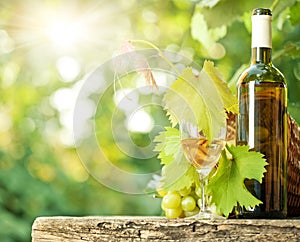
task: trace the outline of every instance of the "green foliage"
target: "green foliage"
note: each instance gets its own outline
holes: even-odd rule
[[[226,34],[226,30],[227,30],[225,25],[223,25],[219,27],[212,28],[208,28],[206,21],[203,14],[199,11],[195,11],[191,20],[191,34],[193,38],[194,39],[199,41],[204,48],[205,53],[206,52],[211,53],[211,47],[215,45],[219,39],[223,38]]]
[[[296,4],[297,4],[298,0],[288,0],[284,1],[273,1],[272,7],[271,5],[270,7],[273,13],[273,16],[276,17],[281,14],[286,10],[290,8],[292,6]],[[297,14],[299,14],[298,12]]]
[[[195,168],[191,165],[185,157],[182,150],[179,130],[175,128],[166,127],[166,131],[160,133],[154,140],[157,144],[155,147],[155,151],[159,151],[158,157],[161,161],[161,164],[164,164],[162,178],[160,182],[160,187],[167,191],[178,191],[184,188],[190,187],[193,183],[197,182],[199,177],[198,173]]]
[[[212,203],[215,203],[218,212],[225,215],[227,217],[234,207],[235,206],[239,205],[246,208],[253,207],[262,203],[248,191],[244,183],[245,179],[254,179],[261,183],[262,182],[263,174],[267,170],[264,168],[267,164],[261,153],[250,151],[248,146],[234,146],[228,147],[227,148],[233,158],[228,158],[226,155],[226,151],[224,150],[215,174],[211,178],[206,190],[212,194]]]
[[[222,99],[223,107],[226,111],[234,113],[238,113],[238,101],[236,97],[231,91],[228,86],[228,84],[219,71],[214,65],[213,62],[205,62],[203,66],[203,68],[204,72],[208,75],[212,83],[213,83],[217,90],[217,92],[221,98]]]
[[[166,131],[162,132],[161,132],[154,138],[154,142],[156,142],[157,143],[154,149],[154,151],[160,152],[158,156],[158,157],[161,161],[161,164],[166,165],[170,164],[173,160],[177,157],[181,147],[179,130],[175,128],[167,127],[166,126]]]
[[[250,11],[255,8],[258,7],[263,7],[270,8],[272,4],[272,0],[263,1],[263,2],[259,0],[247,1],[242,1],[234,2],[234,4],[232,0],[222,0],[224,1],[219,1],[215,6],[211,8],[207,7],[201,7],[201,3],[200,2],[200,7],[198,11],[202,11],[201,12],[204,16],[206,21],[209,28],[213,28],[225,25],[229,25],[240,18],[246,12]],[[226,14],[224,14],[224,10],[226,10]],[[217,17],[215,16],[222,16],[221,18]]]
[[[179,120],[185,120],[197,124],[200,130],[203,130],[209,140],[217,136],[217,133],[220,127],[224,126],[226,116],[224,108],[228,111],[235,113],[237,113],[237,99],[232,94],[221,74],[211,61],[205,61],[203,67],[203,68],[197,76],[194,74],[192,68],[185,68],[181,76],[170,86],[164,97],[165,106],[173,126],[177,124]]]
[[[287,78],[289,90],[289,111],[300,124],[300,108],[299,33],[299,1],[232,1],[228,0],[216,1],[174,1],[127,1],[123,0],[109,1],[83,0],[69,1],[20,1],[12,0],[1,3],[0,36],[0,216],[0,241],[29,241],[31,225],[35,217],[46,215],[108,215],[113,214],[158,215],[160,210],[159,202],[147,196],[137,196],[119,193],[105,187],[89,177],[70,141],[70,135],[65,123],[74,103],[74,98],[83,78],[97,66],[108,60],[124,41],[124,36],[134,39],[144,39],[152,42],[161,48],[177,52],[192,59],[200,64],[204,58],[213,59],[227,81],[232,80],[230,86],[234,91],[236,71],[250,60],[250,11],[256,7],[273,7],[273,47],[274,63]],[[111,116],[114,109],[114,102],[107,102],[101,109],[96,119],[96,124],[103,127],[103,133],[99,134],[105,154],[115,158],[115,164],[127,170],[136,170],[142,173],[150,169],[157,168],[159,161],[152,165],[127,157],[114,145],[107,116]],[[84,28],[84,33],[67,39],[67,44],[59,45],[61,38],[49,38],[51,32],[45,32],[49,23],[60,18],[69,20],[74,23],[87,24]],[[66,81],[58,68],[60,57],[71,57],[79,66],[79,71],[73,80]],[[163,127],[169,125],[163,111],[149,111],[155,122]],[[155,133],[150,134],[132,134],[133,139],[143,147]],[[57,91],[65,91],[57,105]],[[183,169],[189,171],[188,163],[183,163]],[[171,166],[166,172],[174,172]],[[164,163],[169,164],[171,160],[165,159]],[[74,93],[69,97],[65,93]],[[127,132],[125,125],[122,131]],[[181,176],[174,173],[175,178]],[[123,124],[124,120],[117,120]]]
[[[200,130],[203,130],[209,140],[212,140],[212,137],[216,137],[219,127],[224,126],[226,117],[225,113],[223,100],[227,99],[230,106],[229,109],[233,107],[232,103],[234,102],[230,95],[228,100],[228,93],[221,91],[222,87],[222,80],[218,72],[214,68],[212,62],[205,62],[203,67],[198,76],[194,75],[192,68],[186,68],[176,81],[171,85],[169,90],[166,93],[164,97],[165,106],[173,126],[177,124],[179,120],[183,120],[197,124]],[[214,95],[218,92],[220,95]],[[212,96],[216,98],[209,98]],[[211,85],[212,83],[216,85]],[[225,94],[225,96],[221,95]]]
[[[167,164],[164,168],[164,174],[161,180],[162,186],[163,184],[162,188],[168,191],[178,191],[181,189],[191,187],[192,184],[197,183],[199,179],[199,175],[195,168],[186,160],[185,156],[181,152],[181,156],[177,157],[173,162],[168,165]]]
[[[290,8],[290,12],[291,16],[290,20],[293,25],[296,25],[300,23],[300,2],[298,1]]]

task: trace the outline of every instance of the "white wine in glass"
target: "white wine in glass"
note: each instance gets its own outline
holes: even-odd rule
[[[202,131],[197,128],[197,126],[185,121],[181,121],[180,125],[181,141],[182,147],[185,155],[188,160],[197,170],[199,174],[201,188],[202,190],[201,206],[199,214],[194,217],[197,219],[213,219],[222,218],[222,217],[212,213],[206,206],[207,202],[206,201],[205,186],[207,179],[206,179],[208,175],[212,169],[217,163],[220,157],[221,153],[225,146],[226,130],[226,126],[220,127],[220,131],[217,136],[210,143]]]

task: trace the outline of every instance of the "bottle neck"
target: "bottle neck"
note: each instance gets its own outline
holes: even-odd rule
[[[272,28],[271,26],[272,18],[270,10],[264,9],[257,9],[252,16],[252,39],[251,43],[252,47],[252,58],[251,60],[252,64],[262,63],[263,64],[271,64],[272,42]]]
[[[259,64],[259,63],[268,65],[271,64],[272,64],[272,48],[259,47],[255,47],[251,49],[253,50],[252,51],[251,64]]]

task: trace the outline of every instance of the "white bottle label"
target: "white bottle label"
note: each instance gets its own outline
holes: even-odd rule
[[[252,48],[259,47],[272,48],[272,29],[271,24],[272,20],[272,16],[268,15],[253,15],[252,18]]]

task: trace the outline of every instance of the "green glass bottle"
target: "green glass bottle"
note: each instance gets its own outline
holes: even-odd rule
[[[264,203],[254,208],[239,208],[238,217],[243,218],[285,218],[287,214],[287,88],[285,79],[281,72],[272,65],[272,37],[271,32],[272,12],[268,9],[259,8],[252,11],[252,53],[251,64],[249,68],[243,72],[238,81],[237,85],[239,104],[239,113],[237,117],[237,135],[236,139],[238,145],[248,145],[253,150],[263,153],[268,163],[266,167],[267,171],[264,175],[262,184],[252,180],[245,180],[247,188]]]

